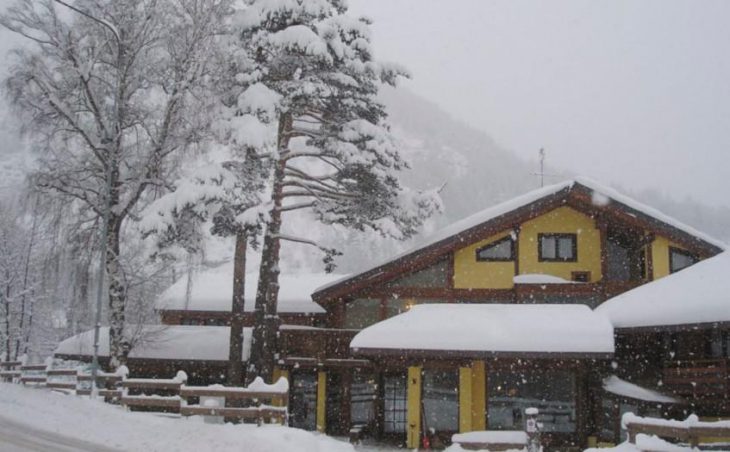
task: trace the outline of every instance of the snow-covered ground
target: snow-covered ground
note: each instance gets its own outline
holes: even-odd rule
[[[350,444],[319,434],[281,426],[227,425],[205,424],[199,417],[186,419],[137,412],[128,412],[119,407],[75,396],[69,396],[41,389],[28,388],[12,384],[0,383],[0,427],[4,421],[25,426],[41,431],[52,441],[54,437],[74,439],[89,444],[122,451],[218,451],[277,452],[293,451],[334,452],[355,451]],[[6,450],[3,445],[12,444],[13,438],[2,438],[13,430],[0,428],[0,450]],[[34,445],[25,448],[19,447],[9,450],[34,450]],[[59,447],[55,450],[75,450]],[[84,450],[78,445],[76,450]]]

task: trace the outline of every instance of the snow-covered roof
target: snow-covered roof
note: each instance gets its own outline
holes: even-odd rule
[[[233,276],[233,262],[228,262],[217,267],[208,269],[194,274],[190,296],[186,297],[187,289],[187,278],[183,277],[161,294],[157,299],[156,308],[162,310],[223,311],[231,311]],[[279,278],[280,288],[279,292],[278,311],[282,313],[323,313],[327,311],[311,300],[311,294],[317,287],[337,279],[341,279],[343,275],[323,274],[282,274]],[[245,311],[253,311],[258,278],[258,273],[246,274],[245,285]]]
[[[576,186],[581,186],[591,191],[592,197],[591,201],[597,206],[605,207],[614,202],[619,203],[633,210],[646,216],[651,217],[675,229],[702,240],[716,247],[724,250],[728,246],[720,241],[653,208],[624,195],[611,188],[584,177],[577,178],[537,189],[483,210],[454,223],[436,232],[408,250],[389,259],[356,275],[334,280],[317,288],[316,292],[320,292],[344,282],[377,270],[386,265],[435,245],[452,237],[470,230],[518,209],[528,206],[548,196],[555,195],[564,190],[568,192]]]
[[[657,391],[639,386],[635,384],[622,379],[617,376],[613,375],[603,379],[603,388],[608,392],[621,396],[644,401],[662,403],[677,403],[680,401],[673,397],[665,395]]]
[[[223,326],[184,326],[146,325],[140,328],[142,341],[132,348],[128,357],[143,359],[189,360],[228,361],[230,328]],[[54,351],[55,355],[89,356],[93,354],[93,347],[94,331],[90,330],[63,340]],[[100,328],[99,355],[103,357],[109,356],[109,327]],[[252,332],[251,328],[244,328],[244,343],[242,355],[242,360],[247,360],[249,355]]]
[[[489,353],[556,353],[609,354],[614,352],[614,342],[613,329],[608,321],[584,305],[510,304],[425,304],[415,306],[406,312],[375,324],[364,329],[352,339],[350,346],[355,352],[362,352],[368,349],[388,349],[426,351],[443,351]]]
[[[678,272],[626,292],[611,299],[598,306],[595,311],[609,319],[615,328],[652,327],[730,321],[730,252],[726,251],[716,256],[697,263]]]
[[[567,280],[563,278],[547,274],[521,274],[513,277],[513,282],[516,284],[534,284],[538,285],[545,284],[576,284],[576,282]]]

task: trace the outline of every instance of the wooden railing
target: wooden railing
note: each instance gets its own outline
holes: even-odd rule
[[[181,405],[180,389],[187,380],[187,374],[181,370],[173,379],[142,379],[134,378],[122,380],[122,390],[121,405],[130,409],[139,409],[147,411],[151,411],[179,413]]]
[[[711,397],[728,397],[729,393],[728,370],[728,364],[726,359],[708,359],[704,360],[678,361],[665,362],[663,380],[665,387],[675,394],[684,397],[700,398]]]
[[[645,418],[633,415],[633,413],[626,413],[622,419],[622,423],[628,434],[629,443],[637,444],[637,435],[641,434],[673,439],[685,443],[689,443],[692,448],[698,447],[701,438],[707,440],[730,437],[730,421],[708,422],[702,422],[694,415],[689,416],[686,421],[669,420],[650,418]]]

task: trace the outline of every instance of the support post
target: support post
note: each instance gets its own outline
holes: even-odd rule
[[[274,369],[273,377],[274,376],[272,383],[276,383],[279,379],[283,377],[289,382],[291,382],[288,369],[282,369],[277,366]],[[288,406],[288,401],[283,399],[282,397],[274,397],[272,400],[272,405],[277,407]]]
[[[484,361],[473,361],[471,368],[472,385],[471,383],[472,397],[471,411],[472,419],[472,430],[475,431],[487,430],[486,413],[486,367]]]
[[[319,371],[317,381],[317,395],[316,418],[316,430],[321,433],[325,433],[326,429],[326,397],[327,373],[324,371]]]
[[[422,388],[421,373],[421,366],[412,366],[408,368],[407,385],[407,430],[406,447],[410,449],[414,449],[419,447],[419,443],[421,432],[421,392]]]
[[[471,367],[459,367],[459,390],[458,394],[459,400],[459,432],[464,433],[472,431],[472,399],[473,395],[472,390],[472,371]]]

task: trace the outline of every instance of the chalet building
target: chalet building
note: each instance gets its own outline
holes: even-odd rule
[[[665,392],[685,402],[667,406],[668,415],[683,419],[689,412],[713,420],[730,417],[730,381],[728,371],[730,356],[730,252],[724,252],[669,277],[627,292],[610,300],[598,307],[596,311],[610,320],[615,329],[617,344],[615,361],[619,364],[615,370],[619,376],[645,386],[660,387]],[[634,401],[612,406],[621,412],[632,411],[648,415],[659,414],[654,404],[642,407]]]
[[[524,408],[539,407],[547,449],[581,448],[593,443],[619,441],[619,411],[634,405],[664,413],[685,408],[688,394],[666,390],[669,380],[663,377],[666,356],[653,356],[645,367],[632,363],[634,350],[650,355],[669,343],[680,353],[685,336],[674,330],[657,332],[627,330],[614,316],[632,309],[634,301],[625,301],[620,308],[608,308],[625,296],[684,275],[706,263],[684,271],[679,270],[722,253],[725,245],[644,205],[591,181],[578,179],[534,191],[478,213],[440,231],[420,245],[364,272],[319,283],[320,287],[307,290],[293,276],[290,284],[282,284],[277,374],[290,378],[290,421],[293,426],[343,436],[353,429],[365,435],[415,448],[428,433],[434,443],[447,444],[452,433],[486,429],[505,430],[522,429]],[[171,328],[202,328],[194,325],[225,325],[230,312],[231,278],[197,285],[200,295],[185,297],[184,283],[166,293],[157,304],[162,318]],[[286,311],[286,299],[304,300],[296,312]],[[215,303],[211,294],[223,286],[229,288]]]

